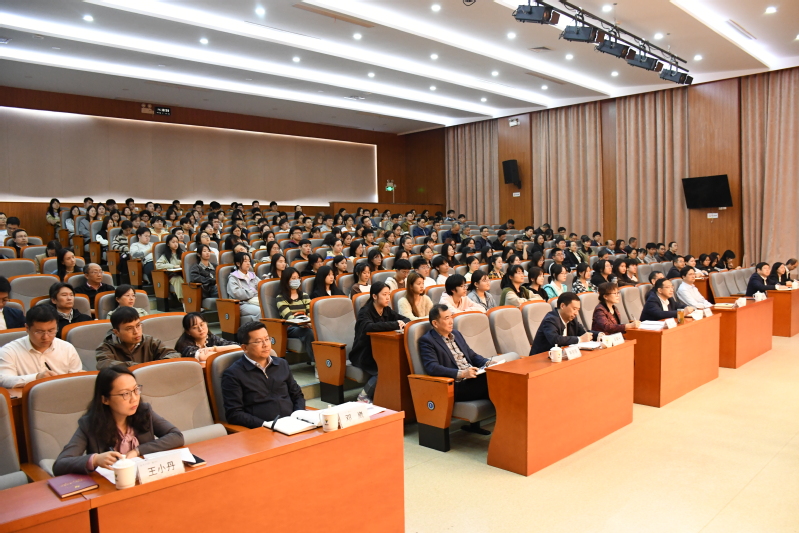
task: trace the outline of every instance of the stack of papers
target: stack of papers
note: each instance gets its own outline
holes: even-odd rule
[[[578,349],[583,350],[594,350],[599,349],[603,347],[602,343],[598,341],[591,341],[587,342],[580,342],[575,345]]]
[[[717,303],[719,304],[715,304],[714,307],[724,309],[731,309],[735,306],[734,305],[733,303]]]
[[[643,321],[638,328],[643,330],[658,331],[662,330],[665,326],[665,323],[660,321]]]

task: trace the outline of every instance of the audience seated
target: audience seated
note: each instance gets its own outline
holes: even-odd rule
[[[284,270],[280,283],[280,292],[277,296],[276,301],[277,310],[281,317],[286,320],[300,318],[309,318],[311,298],[301,290],[301,281],[299,273],[293,267],[289,267]],[[288,337],[300,339],[303,344],[304,350],[309,357],[310,361],[314,361],[313,350],[314,334],[309,324],[291,324],[288,328]]]
[[[554,346],[565,346],[593,340],[599,340],[604,334],[597,331],[586,331],[577,318],[581,307],[580,299],[575,293],[565,292],[557,298],[557,308],[548,313],[542,321],[537,331],[531,348],[530,355],[547,352]]]
[[[592,283],[591,279],[593,272],[589,265],[586,263],[581,263],[576,268],[576,276],[572,285],[572,291],[577,294],[585,292],[597,292],[597,287]]]
[[[78,421],[78,428],[54,463],[53,472],[56,476],[68,474],[89,474],[98,467],[111,468],[116,461],[125,458],[133,458],[148,454],[182,447],[184,443],[183,435],[173,424],[156,414],[148,404],[141,401],[141,389],[131,371],[127,367],[117,366],[102,369],[96,378],[93,397],[86,413]]]
[[[21,328],[25,326],[25,317],[22,311],[7,305],[11,295],[11,289],[10,282],[4,277],[0,276],[0,330]]]
[[[771,267],[770,274],[767,279],[766,283],[770,285],[783,285],[791,287],[793,284],[788,273],[787,265],[780,262],[775,262]]]
[[[47,259],[56,257],[57,251],[62,248],[61,243],[57,240],[52,240],[47,243],[45,253],[40,254],[36,255],[34,260],[37,273],[42,273],[42,267],[45,260]]]
[[[549,295],[545,288],[546,284],[545,275],[543,269],[532,262],[528,268],[528,289],[532,294],[536,294],[541,297],[541,299],[545,301],[549,299]]]
[[[338,286],[335,279],[336,274],[331,266],[324,265],[320,268],[316,275],[311,295],[311,299],[328,296],[343,296],[344,294]]]
[[[685,262],[683,256],[673,256],[672,263],[674,263],[666,275],[667,280],[668,279],[680,278],[680,272],[685,266]]]
[[[362,293],[366,293],[370,291],[371,283],[371,269],[367,263],[362,262],[355,265],[353,274],[355,278],[355,282],[352,286],[350,292],[350,296]]]
[[[198,262],[190,267],[189,272],[189,283],[201,283],[203,298],[218,298],[218,290],[216,282],[216,268],[210,261],[212,254],[212,247],[201,243],[197,248],[197,252]]]
[[[425,259],[420,257],[414,260],[413,264],[413,268],[416,273],[423,277],[425,289],[436,284],[436,281],[430,277],[430,266],[429,262]]]
[[[393,291],[402,288],[406,288],[406,283],[411,270],[411,265],[409,261],[404,259],[400,259],[395,261],[393,266],[396,273],[395,276],[387,278],[386,281],[387,286]]]
[[[27,335],[0,347],[0,386],[7,388],[20,388],[34,380],[52,376],[83,371],[82,363],[76,350],[71,344],[56,337],[58,330],[58,316],[50,305],[36,305],[27,311],[25,318],[25,326]]]
[[[599,302],[594,310],[591,326],[593,330],[608,334],[623,333],[630,329],[635,329],[639,327],[641,321],[635,320],[626,324],[622,322],[621,316],[616,306],[620,304],[621,300],[620,293],[620,287],[614,283],[604,283],[598,287],[598,298]]]
[[[502,291],[499,303],[500,306],[511,305],[517,307],[528,301],[535,300],[545,301],[537,294],[531,293],[525,284],[525,272],[521,265],[515,264],[509,266],[506,273],[501,282]]]
[[[109,311],[106,316],[107,320],[111,318],[112,314],[120,308],[125,307],[129,307],[134,309],[140,317],[146,316],[149,314],[149,310],[141,308],[135,307],[136,295],[135,289],[130,285],[124,284],[117,287],[114,291],[115,298],[117,305],[117,307]]]
[[[472,274],[467,296],[472,302],[481,307],[484,312],[487,312],[491,309],[497,306],[494,296],[489,292],[491,281],[487,273],[481,270],[477,270]]]
[[[136,232],[138,242],[133,243],[130,247],[130,252],[131,258],[137,259],[141,259],[142,263],[143,274],[149,281],[151,273],[155,266],[153,255],[154,245],[150,242],[151,236],[150,230],[145,226],[140,226]]]
[[[99,293],[103,292],[114,291],[114,287],[103,282],[103,271],[99,264],[94,263],[90,263],[85,266],[84,271],[85,279],[84,283],[75,288],[75,292],[79,294],[85,294],[89,299],[91,308],[94,309],[95,303],[95,296]]]
[[[181,271],[182,266],[181,262],[181,258],[185,250],[180,240],[174,234],[168,234],[165,240],[166,248],[163,254],[157,258],[156,268],[160,270],[178,270],[174,272],[169,272],[169,282],[178,300],[182,303],[183,297],[182,290],[182,286],[185,281],[183,278]]]
[[[241,252],[234,253],[235,270],[229,274],[227,285],[227,292],[229,298],[239,301],[241,316],[251,317],[257,320],[261,317],[260,303],[258,297],[258,278],[252,270],[251,258],[249,253]],[[273,270],[277,265],[274,256],[272,266]]]
[[[143,335],[139,313],[131,307],[121,307],[116,310],[111,318],[112,329],[101,344],[96,350],[97,368],[102,369],[114,365],[122,365],[131,366],[147,362],[164,359],[177,358],[181,356],[178,352],[173,349],[163,346],[161,341],[148,335]]]
[[[454,314],[469,311],[478,311],[484,313],[486,312],[485,308],[467,297],[467,283],[463,275],[455,274],[447,278],[445,285],[445,291],[441,296],[439,304],[446,306]]]
[[[181,354],[181,357],[195,358],[199,361],[204,361],[213,354],[234,349],[238,349],[239,345],[235,342],[229,341],[210,332],[206,321],[201,313],[193,312],[185,315],[182,321],[183,333],[176,343],[175,350]]]
[[[553,264],[550,269],[549,282],[543,287],[547,295],[547,300],[553,298],[557,297],[570,290],[566,283],[567,275],[568,271],[565,267],[559,264]]]
[[[15,250],[18,257],[22,257],[22,248],[28,246],[28,235],[26,230],[22,229],[15,229],[11,234],[13,240],[11,245]]]
[[[643,260],[645,264],[652,264],[660,262],[657,253],[657,246],[654,242],[650,242],[646,244],[646,249],[647,253]]]
[[[440,236],[440,240],[445,243],[449,240],[455,244],[461,244],[460,224],[457,222],[453,222],[451,229],[443,232]]]
[[[499,279],[501,280],[504,275],[503,270],[504,263],[500,255],[492,255],[487,258],[488,272],[490,279]]]
[[[583,263],[583,259],[579,252],[579,244],[575,241],[570,241],[566,250],[565,249],[564,265],[567,266],[570,270],[576,268],[579,264]]]
[[[649,293],[640,318],[641,321],[652,320],[660,320],[668,318],[676,318],[678,309],[683,309],[687,315],[694,311],[694,307],[688,306],[684,307],[674,299],[674,293],[673,284],[667,278],[661,278],[656,280],[653,288]]]
[[[613,263],[612,276],[614,279],[614,283],[620,288],[626,286],[633,286],[637,283],[628,276],[628,264],[629,258],[617,258]]]
[[[768,263],[762,262],[756,265],[756,270],[750,278],[747,285],[746,296],[749,297],[753,296],[757,292],[761,292],[764,294],[769,290],[776,290],[779,284],[772,284],[768,283],[768,278],[771,273],[771,268]]]
[[[425,293],[424,280],[421,275],[416,272],[409,272],[407,279],[407,285],[405,295],[398,301],[398,312],[399,314],[412,320],[427,317],[433,306],[432,300]]]
[[[395,312],[390,306],[390,289],[382,282],[376,282],[370,286],[370,299],[360,309],[356,318],[354,341],[349,357],[353,365],[367,373],[371,376],[364,388],[358,396],[358,401],[371,403],[373,398],[378,376],[378,369],[372,353],[371,339],[368,335],[369,332],[403,330],[405,324],[411,320]]]
[[[486,373],[477,374],[478,369],[490,363],[488,359],[476,353],[469,347],[461,333],[453,329],[453,313],[444,305],[440,304],[434,306],[430,312],[429,318],[432,328],[419,339],[419,352],[425,371],[432,376],[451,378],[455,380],[454,389],[454,401],[470,401],[489,398]]]
[[[686,266],[681,269],[680,274],[682,281],[676,292],[676,299],[683,304],[698,309],[710,309],[713,305],[703,297],[695,285],[696,273],[694,269],[690,266]]]
[[[67,283],[61,282],[56,282],[49,289],[50,305],[58,318],[58,327],[57,336],[61,339],[61,333],[64,327],[70,324],[94,320],[91,316],[83,314],[74,307],[75,295],[75,291],[72,286]]]
[[[662,255],[665,260],[674,262],[678,256],[678,246],[676,242],[673,241],[668,243],[668,248]],[[671,278],[673,276],[667,276],[667,278]]]

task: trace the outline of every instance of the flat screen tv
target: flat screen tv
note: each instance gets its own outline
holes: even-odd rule
[[[682,179],[684,194],[688,209],[730,207],[733,205],[727,175],[710,176]]]

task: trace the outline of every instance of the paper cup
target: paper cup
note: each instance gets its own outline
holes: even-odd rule
[[[562,362],[563,353],[561,348],[557,347],[555,348],[550,349],[549,354],[549,358],[550,358],[552,362],[556,362],[557,363]]]
[[[328,432],[337,430],[339,425],[339,418],[337,413],[333,412],[324,412],[321,414],[322,422],[322,427],[324,432]]]
[[[115,475],[115,483],[117,489],[124,489],[134,487],[136,480],[136,463],[133,461],[127,458],[118,460],[112,467]]]

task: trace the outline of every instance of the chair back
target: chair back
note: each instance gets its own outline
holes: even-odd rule
[[[639,320],[642,312],[644,303],[642,299],[641,292],[637,287],[628,286],[620,289],[620,295],[623,308],[627,316],[628,320]]]
[[[284,255],[288,264],[290,264],[294,261],[299,259],[299,257],[301,250],[300,248],[290,248],[284,250]]]
[[[732,271],[733,276],[738,289],[737,292],[740,293],[745,294],[748,286],[748,281],[751,276],[751,273],[747,273],[747,269],[738,270]]]
[[[405,296],[406,289],[397,289],[391,292],[391,305],[393,310],[397,311],[399,307],[399,303],[401,299]]]
[[[504,306],[491,309],[487,314],[494,345],[497,353],[506,353],[513,352],[521,356],[525,356],[529,354],[531,348],[531,344],[527,339],[521,309],[514,306]]]
[[[24,258],[34,260],[36,256],[46,253],[46,245],[29,245],[21,248],[21,257]]]
[[[675,295],[678,289],[682,282],[682,279],[673,279],[671,280]]]
[[[352,300],[345,296],[328,296],[312,300],[310,310],[313,330],[316,341],[323,342],[332,342],[346,344],[346,351],[348,355],[353,345],[356,317]]]
[[[380,271],[376,271],[371,274],[371,283],[373,284],[379,281],[385,283],[387,279],[395,277],[396,272],[392,270],[382,270]]]
[[[9,259],[16,259],[17,257],[16,249],[12,248],[13,247],[0,246],[0,260]]]
[[[369,293],[358,293],[353,299],[353,304],[355,316],[357,317],[360,310],[362,306],[366,304],[371,296]]]
[[[280,280],[276,279],[270,279],[259,282],[258,288],[259,300],[262,312],[263,318],[281,318],[277,308],[276,301],[277,297],[280,293]]]
[[[712,272],[709,277],[710,286],[713,293],[714,297],[730,297],[730,292],[724,278],[724,273],[718,272]]]
[[[382,268],[386,270],[390,270],[393,269],[395,259],[392,255],[392,257],[386,257],[383,259]]]
[[[88,405],[92,399],[97,372],[78,374],[69,374],[35,381],[26,385],[23,394],[23,413],[28,441],[28,457],[30,462],[39,466],[52,475],[52,467],[56,459],[75,432],[79,418],[85,414]]]
[[[528,342],[532,345],[536,334],[541,323],[545,317],[553,308],[547,302],[537,301],[530,301],[522,304],[519,308],[522,314],[522,318],[525,331],[527,335]]]
[[[315,280],[315,276],[307,276],[302,278],[302,282],[301,287],[302,291],[310,297],[311,293],[312,293]]]
[[[466,312],[455,315],[453,327],[462,334],[467,345],[478,354],[486,358],[494,356],[498,353],[495,347],[493,338],[491,332],[488,318],[485,313],[475,312]]]
[[[151,315],[141,318],[142,333],[153,337],[161,341],[164,346],[174,349],[177,341],[183,333],[182,321],[186,313],[182,312],[172,312]]]
[[[638,272],[638,279],[642,282],[648,282],[650,273],[652,272],[652,265],[648,264],[639,264],[637,272]]]
[[[585,292],[578,295],[581,303],[580,316],[582,323],[586,330],[591,330],[594,311],[599,302],[597,292]]]
[[[244,355],[244,351],[235,351],[211,355],[207,360],[205,372],[206,376],[206,384],[211,400],[211,405],[213,412],[215,421],[224,423],[228,422],[225,415],[224,401],[222,389],[222,376],[225,370]]]
[[[85,274],[81,273],[74,273],[66,276],[65,280],[75,289],[79,287],[85,283],[86,279]],[[109,285],[114,286],[113,278],[110,273],[104,272],[102,278],[102,283]]]
[[[115,293],[110,291],[96,294],[95,312],[96,311],[98,320],[104,320],[108,317],[108,313],[115,309],[118,305],[115,299]],[[150,301],[146,292],[142,290],[135,290],[135,298],[134,307],[144,309],[149,312],[150,310]]]
[[[654,286],[649,283],[644,284],[642,283],[637,286],[641,297],[642,305],[645,304],[650,292]]]
[[[8,279],[11,285],[11,291],[14,298],[20,300],[26,311],[30,308],[30,301],[37,297],[48,295],[50,287],[59,280],[57,276],[45,274],[31,274],[27,275],[17,276]]]
[[[343,294],[349,296],[352,287],[355,283],[355,278],[353,274],[341,274],[337,276],[336,281],[340,290],[341,290]]]
[[[16,276],[36,274],[36,267],[33,259],[23,258],[25,259],[8,259],[0,260],[0,275],[9,279]]]
[[[271,262],[261,262],[263,263],[258,263],[255,269],[256,276],[261,279],[265,276],[270,275],[271,266]]]
[[[445,285],[434,285],[429,287],[425,290],[425,294],[431,299],[434,305],[439,304],[441,297],[444,293],[445,289]]]
[[[49,274],[57,271],[57,258],[47,258],[42,262],[41,271],[45,274]],[[74,272],[82,272],[85,266],[85,260],[81,257],[75,257],[76,263],[74,268]]]
[[[664,275],[667,273],[667,269],[665,272],[661,263],[652,263],[648,265],[651,267],[651,271],[663,273]],[[648,277],[647,280],[648,282]]]
[[[0,347],[4,346],[9,343],[13,341],[21,338],[27,336],[27,331],[25,327],[21,328],[8,329],[0,331]]]
[[[419,339],[433,327],[427,318],[422,318],[411,322],[405,326],[404,335],[405,346],[411,372],[415,374],[427,375],[422,363],[419,348]]]
[[[113,329],[109,320],[97,320],[72,324],[65,327],[62,331],[62,338],[74,346],[81,360],[84,369],[88,371],[95,371],[97,361],[96,354],[96,350],[104,341],[109,332]]]
[[[499,303],[502,294],[501,281],[500,279],[491,279],[490,282],[490,286],[488,292],[495,298],[495,302]]]
[[[10,396],[7,390],[0,388],[0,477],[18,472],[20,468],[15,429]],[[3,481],[0,478],[0,488],[5,488]]]
[[[74,308],[81,313],[90,316],[92,316],[91,308],[88,297],[83,294],[75,294],[74,304]],[[31,306],[50,304],[50,300],[49,295],[35,298],[31,302]]]
[[[217,271],[217,278],[218,293],[221,299],[226,299],[230,298],[227,292],[227,288],[228,278],[235,268],[234,265],[223,265],[218,266]]]

